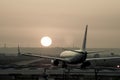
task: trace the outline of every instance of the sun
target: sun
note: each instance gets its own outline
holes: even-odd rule
[[[50,37],[46,36],[45,36],[41,38],[41,45],[45,47],[47,47],[51,45],[52,43],[52,39]]]

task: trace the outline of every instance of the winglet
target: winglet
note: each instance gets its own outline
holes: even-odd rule
[[[19,44],[18,47],[18,56],[22,55],[21,54]]]
[[[84,37],[82,47],[82,51],[86,51],[86,45],[87,35],[87,31],[88,25],[86,25],[86,27]]]

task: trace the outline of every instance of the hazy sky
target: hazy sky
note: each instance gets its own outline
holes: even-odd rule
[[[90,48],[120,48],[120,0],[0,0],[0,46],[3,46],[4,42],[5,43],[9,46],[17,46],[18,42],[21,46],[30,46],[37,47],[41,46],[40,43],[40,38],[43,36],[49,36],[53,39],[53,43],[52,46],[64,47],[65,46],[81,46],[81,42],[82,43],[85,26],[87,24],[89,25],[87,47]]]

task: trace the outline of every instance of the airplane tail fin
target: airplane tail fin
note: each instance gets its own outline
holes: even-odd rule
[[[81,50],[82,48],[82,51],[86,51],[86,45],[87,37],[87,33],[88,25],[86,25],[86,27],[84,37],[82,46]]]
[[[22,55],[21,54],[19,44],[18,47],[18,56]]]
[[[70,49],[68,50],[74,52],[79,53],[87,51],[86,50],[86,45],[87,37],[87,33],[88,25],[86,25],[86,27],[84,37],[82,47],[80,50],[70,50]],[[63,47],[63,50],[67,50],[69,49],[64,49]]]

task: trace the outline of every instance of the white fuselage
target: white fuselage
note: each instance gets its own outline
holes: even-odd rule
[[[66,58],[64,59],[68,60],[68,62],[72,63],[70,64],[75,64],[84,62],[86,58],[86,55],[84,53],[83,55],[81,50],[81,53],[74,52],[72,51],[65,51],[61,53],[60,56],[62,58]],[[75,50],[77,51],[79,50]],[[80,49],[79,51],[80,52]]]
[[[63,51],[60,55],[61,58],[68,58],[73,57],[77,55],[78,55],[80,54],[75,52],[69,51]]]

